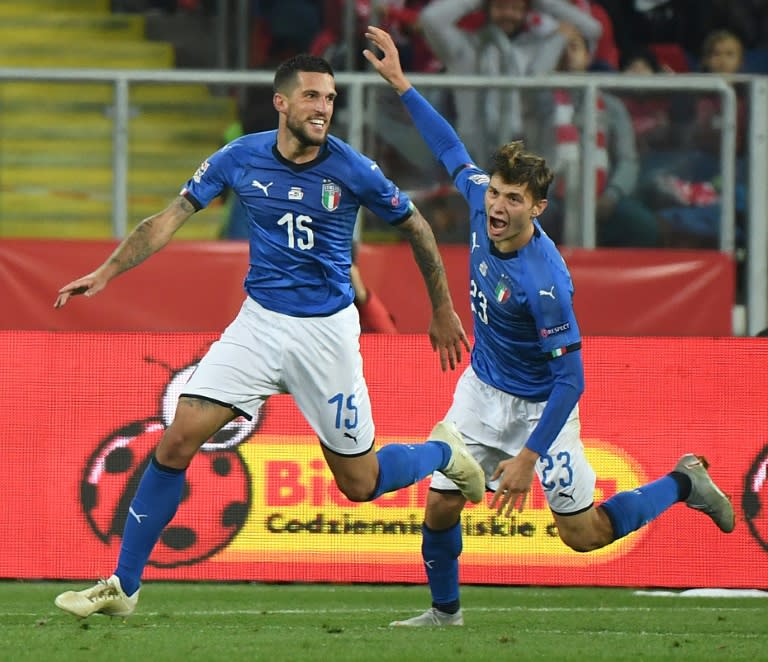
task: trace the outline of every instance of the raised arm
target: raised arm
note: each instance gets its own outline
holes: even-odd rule
[[[55,309],[65,305],[70,297],[82,294],[89,297],[103,290],[112,278],[136,266],[166,245],[175,233],[195,211],[194,206],[184,197],[178,196],[166,209],[143,220],[119,245],[103,264],[94,271],[71,282],[61,288],[54,304]]]
[[[475,51],[466,30],[458,26],[458,21],[467,14],[481,8],[482,0],[433,0],[425,6],[420,15],[420,23],[426,39],[431,49],[440,60],[449,70],[453,69],[455,64],[474,59]]]
[[[548,14],[560,22],[569,24],[572,26],[588,40],[596,40],[600,38],[602,34],[602,25],[589,11],[585,11],[567,0],[533,0],[532,4],[532,8],[537,11]]]
[[[402,69],[397,48],[389,33],[379,28],[370,25],[364,36],[382,53],[381,58],[369,49],[363,51],[364,56],[374,68],[397,92],[408,110],[417,129],[434,155],[443,165],[451,176],[460,167],[472,161],[471,157],[454,129],[431,104],[414,89]]]

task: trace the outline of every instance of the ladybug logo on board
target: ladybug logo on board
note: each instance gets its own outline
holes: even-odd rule
[[[149,560],[149,565],[162,568],[170,568],[199,563],[226,547],[243,527],[252,502],[249,471],[236,448],[258,428],[259,417],[249,421],[241,416],[226,425],[201,447],[187,470],[185,488],[178,511],[159,539]],[[100,443],[87,462],[81,483],[80,500],[88,524],[101,541],[108,545],[121,537],[128,510],[141,478],[164,431],[173,419],[177,398],[196,367],[193,363],[173,373],[161,396],[160,410],[157,416],[127,424],[111,434]]]
[[[764,550],[768,552],[768,444],[756,456],[750,469],[746,475],[742,500],[742,506],[745,520],[751,533]]]

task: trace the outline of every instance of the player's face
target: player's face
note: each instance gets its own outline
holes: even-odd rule
[[[325,142],[329,129],[334,107],[334,102],[337,95],[335,88],[334,78],[328,74],[313,72],[299,72],[297,83],[288,95],[282,95],[284,103],[281,112],[285,113],[286,127],[299,143],[306,146],[320,146]]]
[[[510,184],[505,182],[500,175],[494,174],[491,178],[485,197],[485,206],[487,217],[487,235],[501,253],[519,249],[530,239],[532,228],[532,219],[540,214],[546,206],[546,199],[535,204],[526,184]]]

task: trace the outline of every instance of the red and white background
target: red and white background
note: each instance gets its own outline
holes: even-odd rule
[[[683,452],[705,454],[720,485],[732,496],[739,518],[735,532],[725,536],[706,517],[679,504],[641,531],[595,554],[576,554],[560,543],[538,486],[525,511],[510,519],[498,517],[483,503],[465,510],[462,578],[465,583],[768,588],[768,382],[765,367],[768,349],[765,339],[699,337],[614,337],[588,334],[583,342],[587,387],[581,405],[584,444],[598,475],[596,502],[669,472]],[[129,501],[143,468],[171,415],[180,383],[217,334],[212,331],[164,332],[54,330],[43,323],[30,330],[8,328],[0,332],[0,423],[0,491],[4,511],[0,523],[0,577],[90,579],[112,572]],[[257,422],[239,421],[197,455],[189,470],[184,501],[153,554],[145,579],[373,582],[423,582],[419,539],[427,481],[365,505],[348,502],[335,488],[317,442],[287,395],[268,400]],[[363,336],[365,372],[371,389],[378,444],[421,441],[448,407],[458,372],[442,374],[425,335]],[[99,261],[57,269],[53,253],[50,266],[14,279],[18,269],[1,260],[4,295],[21,282],[32,282],[24,297],[6,299],[1,310],[7,319],[50,307],[57,287]],[[115,305],[120,291],[117,280],[109,291],[90,301],[76,300],[61,312],[73,316],[92,307]],[[146,315],[135,295],[121,306]],[[199,279],[199,265],[185,264],[193,279]]]

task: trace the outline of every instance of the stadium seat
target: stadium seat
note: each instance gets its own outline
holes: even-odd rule
[[[759,48],[755,49],[747,50],[744,55],[744,72],[752,74],[768,74],[768,48]]]
[[[106,83],[0,79],[0,193],[0,237],[103,238],[112,236],[111,210],[113,85]],[[171,69],[174,65],[173,45],[145,40],[144,16],[133,14],[110,14],[110,0],[11,0],[0,4],[0,67]],[[184,84],[135,84],[130,87],[128,202],[129,226],[166,205],[202,160],[220,146],[225,127],[237,116],[234,100],[211,95],[206,85]],[[181,230],[178,236],[197,239],[218,238],[223,215],[215,208],[196,217]]]
[[[649,45],[650,49],[656,57],[660,65],[669,67],[674,73],[685,73],[691,71],[691,63],[688,56],[685,51],[679,44],[669,43],[654,43]]]

